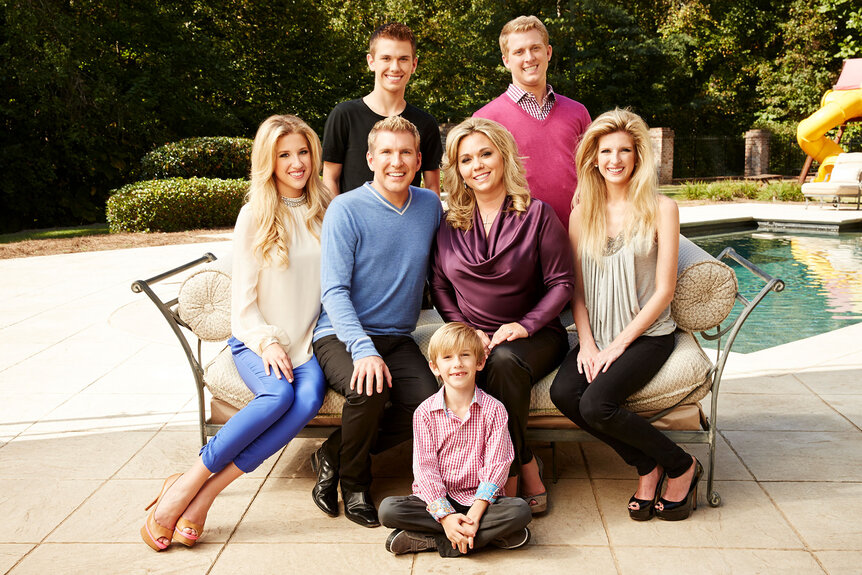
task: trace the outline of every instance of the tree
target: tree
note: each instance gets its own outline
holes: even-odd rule
[[[835,55],[834,23],[830,21],[827,12],[809,0],[794,0],[788,8],[786,20],[778,24],[778,32],[776,38],[776,58],[760,62],[758,73],[759,81],[757,88],[759,99],[759,108],[756,113],[757,124],[777,132],[795,132],[795,125],[819,107],[819,101],[836,79],[841,66]]]
[[[4,96],[0,109],[4,129],[0,137],[0,164],[7,168],[0,173],[0,231],[104,220],[103,203],[110,190],[133,178],[138,159],[152,147],[193,135],[252,135],[259,122],[276,111],[297,113],[320,129],[327,110],[321,105],[346,96],[336,70],[345,53],[339,34],[330,29],[327,14],[314,0],[277,0],[266,5],[246,0],[207,2],[200,0],[132,0],[108,3],[91,0],[76,2],[22,0],[0,2],[0,55],[5,63],[0,85]]]

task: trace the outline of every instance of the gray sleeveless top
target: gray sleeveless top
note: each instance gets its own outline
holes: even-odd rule
[[[585,292],[585,301],[593,336],[599,349],[604,349],[631,322],[654,293],[657,258],[657,245],[654,241],[647,253],[637,255],[625,241],[622,233],[615,238],[608,238],[601,266],[589,256],[581,257],[581,267]],[[669,305],[642,335],[657,336],[673,332],[676,326],[670,314]]]

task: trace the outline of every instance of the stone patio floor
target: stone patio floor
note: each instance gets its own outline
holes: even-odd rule
[[[395,557],[383,550],[387,529],[364,529],[344,519],[324,516],[311,501],[312,474],[308,458],[321,440],[299,439],[232,486],[215,502],[202,543],[191,549],[176,545],[158,555],[139,540],[145,507],[168,474],[188,468],[199,448],[196,403],[191,375],[176,340],[145,295],[131,293],[130,284],[212,251],[217,256],[228,252],[229,242],[4,260],[0,266],[0,573],[179,573],[183,574],[270,573],[553,573],[862,573],[862,324],[763,351],[731,357],[720,397],[717,487],[724,501],[718,509],[707,506],[703,481],[698,509],[688,521],[635,523],[627,517],[625,505],[636,484],[635,474],[599,443],[559,444],[560,482],[549,485],[551,510],[533,521],[531,545],[517,551],[486,550],[468,558],[444,560],[434,553]],[[374,498],[410,491],[410,447],[406,445],[375,459]],[[683,211],[683,221],[723,218],[720,205],[716,210]],[[551,456],[548,445],[534,446],[547,463]],[[695,455],[706,456],[704,446],[690,446]],[[163,288],[176,290],[179,280],[169,280]]]

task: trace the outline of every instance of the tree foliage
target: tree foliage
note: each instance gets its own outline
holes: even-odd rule
[[[458,122],[505,89],[510,77],[501,60],[497,39],[502,24],[519,14],[535,14],[547,23],[554,51],[548,76],[556,91],[582,101],[593,115],[616,106],[630,106],[651,124],[671,127],[679,134],[736,135],[756,125],[787,131],[817,108],[820,97],[838,75],[842,58],[862,55],[862,10],[854,0],[475,0],[275,0],[266,3],[249,0],[0,0],[0,123],[0,231],[103,220],[107,191],[138,178],[140,157],[153,148],[184,138],[210,136],[252,137],[258,124],[270,114],[288,112],[301,116],[320,132],[330,108],[340,101],[368,93],[373,81],[365,62],[368,36],[378,24],[394,19],[408,23],[418,36],[419,64],[406,97],[442,122]]]

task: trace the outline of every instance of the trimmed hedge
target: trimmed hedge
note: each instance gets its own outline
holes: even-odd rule
[[[200,137],[186,139],[157,148],[148,153],[141,159],[142,168],[141,179],[159,179],[177,177],[201,177],[231,179],[236,178],[247,178],[250,171],[250,162],[253,140],[247,138],[231,137]]]
[[[107,221],[111,233],[126,232],[145,232],[158,231],[169,232],[218,227],[229,227],[234,225],[250,183],[242,178],[229,180],[200,178],[173,178],[168,179],[143,181],[127,185],[113,191],[107,202]]]

